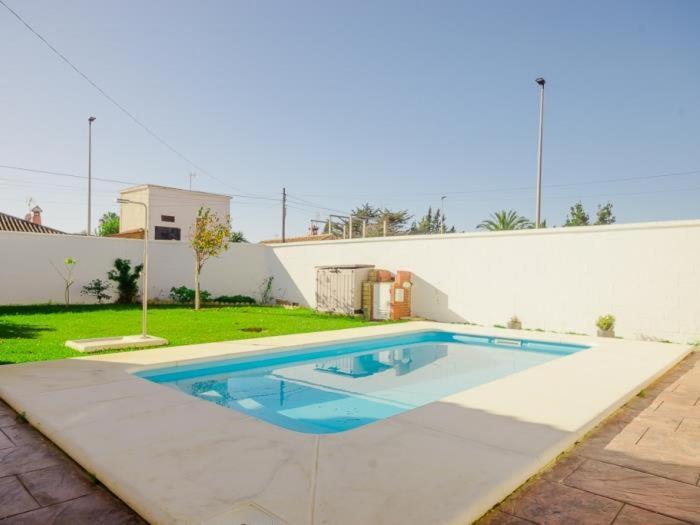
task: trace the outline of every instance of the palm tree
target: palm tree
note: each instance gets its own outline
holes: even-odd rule
[[[492,213],[490,218],[481,222],[477,227],[477,229],[490,231],[513,230],[529,229],[533,227],[533,225],[531,221],[525,217],[520,215],[514,210],[503,210]]]

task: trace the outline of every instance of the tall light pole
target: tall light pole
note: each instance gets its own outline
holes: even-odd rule
[[[539,124],[538,155],[537,153],[537,173],[536,196],[535,228],[539,228],[541,224],[541,198],[542,176],[542,160],[543,138],[543,125],[544,103],[544,96],[545,78],[540,77],[535,80],[540,87],[540,101]]]
[[[445,232],[445,202],[446,196],[442,196],[441,199],[441,233],[444,234]]]
[[[145,220],[144,227],[144,244],[143,259],[142,282],[142,288],[141,292],[142,300],[142,337],[147,338],[147,312],[148,290],[148,250],[149,226],[148,207],[146,203],[134,201],[127,199],[117,198],[115,202],[122,204],[136,204],[144,207]]]
[[[91,175],[92,169],[91,171],[92,141],[92,124],[96,119],[93,115],[88,118],[89,127],[88,148],[88,189],[87,222],[87,236],[91,235],[91,185],[92,179]]]

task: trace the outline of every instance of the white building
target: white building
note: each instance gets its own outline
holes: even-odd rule
[[[211,209],[220,219],[225,220],[230,214],[230,203],[231,197],[224,195],[146,184],[125,189],[120,192],[120,198],[144,203],[148,206],[149,220],[149,239],[162,240],[181,240],[185,241],[189,239],[198,211],[202,206]],[[121,204],[120,213],[120,228],[119,237],[133,237],[142,238],[144,226],[144,210],[142,206],[134,204]]]

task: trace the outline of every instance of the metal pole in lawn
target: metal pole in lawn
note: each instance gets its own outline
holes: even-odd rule
[[[141,292],[142,302],[142,337],[147,338],[147,316],[148,294],[148,278],[149,232],[149,220],[148,207],[146,203],[134,201],[127,199],[119,198],[115,201],[121,204],[135,204],[143,206],[144,210],[144,241],[143,258],[142,281],[142,288]]]

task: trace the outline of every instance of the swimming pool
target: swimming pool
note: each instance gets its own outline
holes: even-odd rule
[[[139,372],[138,376],[293,431],[315,434],[342,432],[404,412],[450,395],[587,348],[582,345],[461,334],[443,331],[423,331],[396,336],[368,339],[330,345],[312,346],[262,355],[234,358],[193,365],[177,366]]]

